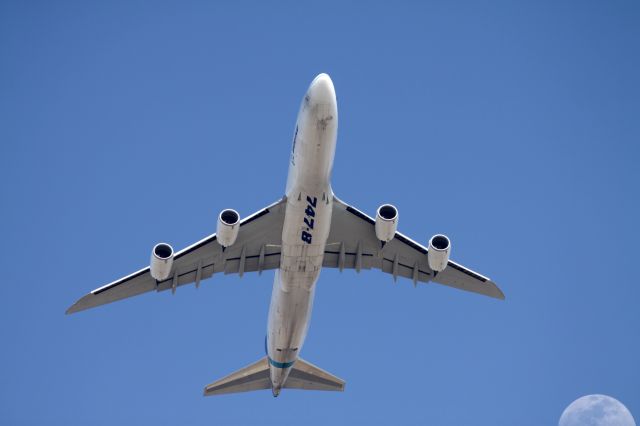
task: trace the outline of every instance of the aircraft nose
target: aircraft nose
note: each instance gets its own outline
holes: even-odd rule
[[[309,88],[308,93],[311,102],[321,104],[335,104],[335,91],[333,83],[328,74],[322,73],[315,77]]]

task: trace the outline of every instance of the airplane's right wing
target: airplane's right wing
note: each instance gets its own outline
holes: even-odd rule
[[[499,299],[504,299],[504,295],[494,282],[484,276],[450,260],[444,270],[436,274],[429,266],[427,258],[428,249],[397,231],[393,239],[384,245],[377,238],[375,232],[375,220],[362,212],[334,197],[331,228],[326,248],[323,266],[357,270],[374,268],[390,274],[395,278],[401,276],[413,280],[414,284],[433,282]]]
[[[199,285],[200,281],[210,277],[215,273],[231,274],[236,273],[241,276],[246,272],[259,271],[278,268],[280,264],[281,241],[286,202],[285,198],[261,210],[241,221],[237,239],[233,245],[224,251],[218,241],[215,233],[176,253],[174,257],[171,277],[159,282],[150,275],[150,266],[92,291],[73,304],[65,313],[70,314],[151,291],[175,290],[179,286],[192,283]]]

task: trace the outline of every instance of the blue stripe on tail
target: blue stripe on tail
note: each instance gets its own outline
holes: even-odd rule
[[[274,367],[283,369],[290,368],[295,362],[295,360],[290,362],[279,362],[274,360],[270,358],[268,351],[267,336],[265,336],[265,353],[267,356],[270,365],[274,366]]]

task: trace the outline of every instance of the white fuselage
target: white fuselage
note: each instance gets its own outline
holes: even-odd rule
[[[280,267],[275,276],[269,313],[266,349],[269,360],[272,385],[274,394],[278,393],[286,380],[292,366],[298,357],[306,336],[311,314],[315,288],[322,266],[326,241],[330,230],[333,198],[330,179],[336,144],[338,117],[336,97],[332,81],[327,74],[321,74],[313,80],[303,99],[296,122],[286,190],[287,203],[282,238],[282,253]]]

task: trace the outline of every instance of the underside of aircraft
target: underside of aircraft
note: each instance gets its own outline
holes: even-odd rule
[[[357,271],[375,269],[392,276],[394,281],[400,277],[408,279],[415,285],[422,283],[435,283],[503,300],[504,294],[492,280],[450,259],[451,243],[445,235],[434,235],[426,247],[397,231],[398,210],[390,204],[382,204],[373,218],[336,197],[329,183],[337,135],[337,104],[332,81],[327,74],[319,74],[311,84],[302,101],[293,139],[286,194],[283,198],[243,219],[235,210],[224,209],[218,217],[217,232],[177,252],[167,243],[159,243],[152,249],[150,265],[125,277],[91,291],[66,310],[70,314],[148,292],[176,291],[178,287],[190,284],[200,285],[201,281],[221,273],[242,275],[246,273],[276,270],[265,345],[266,357],[205,387],[204,396],[264,389],[270,389],[276,397],[281,389],[344,390],[345,381],[303,360],[299,355],[306,336],[317,279],[322,268],[353,269]]]

